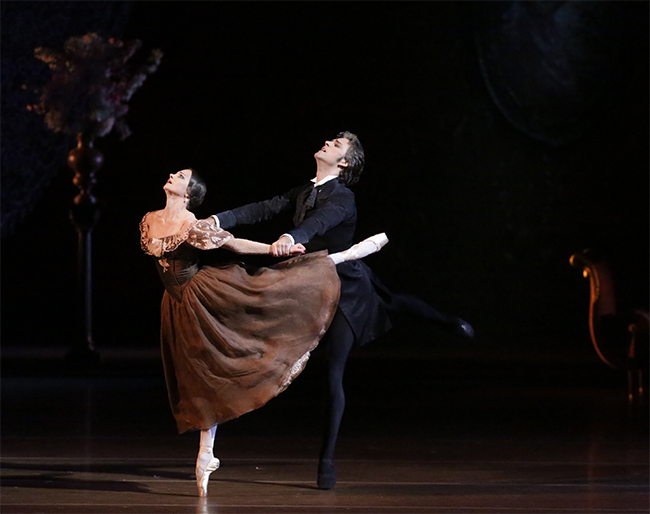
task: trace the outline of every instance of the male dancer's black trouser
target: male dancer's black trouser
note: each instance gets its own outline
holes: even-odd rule
[[[354,332],[340,308],[338,307],[333,320],[323,339],[327,354],[327,366],[328,388],[324,438],[320,456],[320,460],[333,459],[336,442],[345,405],[345,397],[343,387],[343,377],[347,360],[355,341]]]
[[[355,336],[353,330],[342,311],[338,308],[331,324],[322,342],[326,346],[327,356],[328,389],[327,410],[323,445],[321,449],[320,460],[333,459],[336,442],[345,406],[345,397],[343,387],[343,377],[347,360],[355,342]],[[395,326],[412,317],[422,318],[433,323],[441,328],[454,329],[458,326],[458,318],[446,315],[415,296],[404,294],[392,294],[390,303],[386,305],[389,316]]]

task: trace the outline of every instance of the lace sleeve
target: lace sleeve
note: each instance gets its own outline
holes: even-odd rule
[[[193,225],[190,229],[187,236],[186,242],[191,245],[202,250],[212,250],[220,247],[229,240],[233,238],[232,234],[222,229],[214,227],[208,220],[200,220]]]
[[[162,256],[162,245],[161,240],[154,240],[150,238],[148,234],[149,230],[147,219],[150,213],[147,213],[142,219],[139,225],[140,233],[140,239],[141,247],[144,252],[149,255]]]

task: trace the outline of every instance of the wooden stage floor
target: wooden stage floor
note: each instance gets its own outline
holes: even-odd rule
[[[100,514],[229,514],[362,513],[366,514],[473,513],[647,513],[649,509],[648,420],[628,421],[624,391],[620,378],[591,362],[560,367],[552,363],[488,363],[409,361],[364,356],[351,360],[348,372],[348,407],[337,450],[339,484],[331,491],[317,490],[315,480],[319,442],[321,364],[315,362],[292,386],[262,409],[219,427],[214,451],[223,464],[211,477],[208,498],[198,498],[192,472],[198,443],[196,433],[177,435],[168,406],[159,361],[113,361],[89,376],[72,376],[50,362],[32,369],[7,372],[12,359],[3,359],[2,394],[2,482],[0,510],[3,514],[69,513]]]

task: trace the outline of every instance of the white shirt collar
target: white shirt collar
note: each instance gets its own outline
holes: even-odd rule
[[[314,183],[314,187],[320,186],[331,180],[337,179],[339,175],[329,175],[324,178],[318,182],[316,182],[317,178],[315,177],[310,180]]]

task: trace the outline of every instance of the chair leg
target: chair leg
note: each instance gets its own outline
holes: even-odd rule
[[[645,397],[646,393],[644,385],[645,378],[643,369],[639,369],[637,372],[637,393],[638,401],[639,405],[643,405],[647,399]]]
[[[628,419],[630,422],[634,422],[637,413],[638,395],[637,370],[633,366],[629,365],[627,371],[627,393],[628,399],[627,403],[628,409]]]

